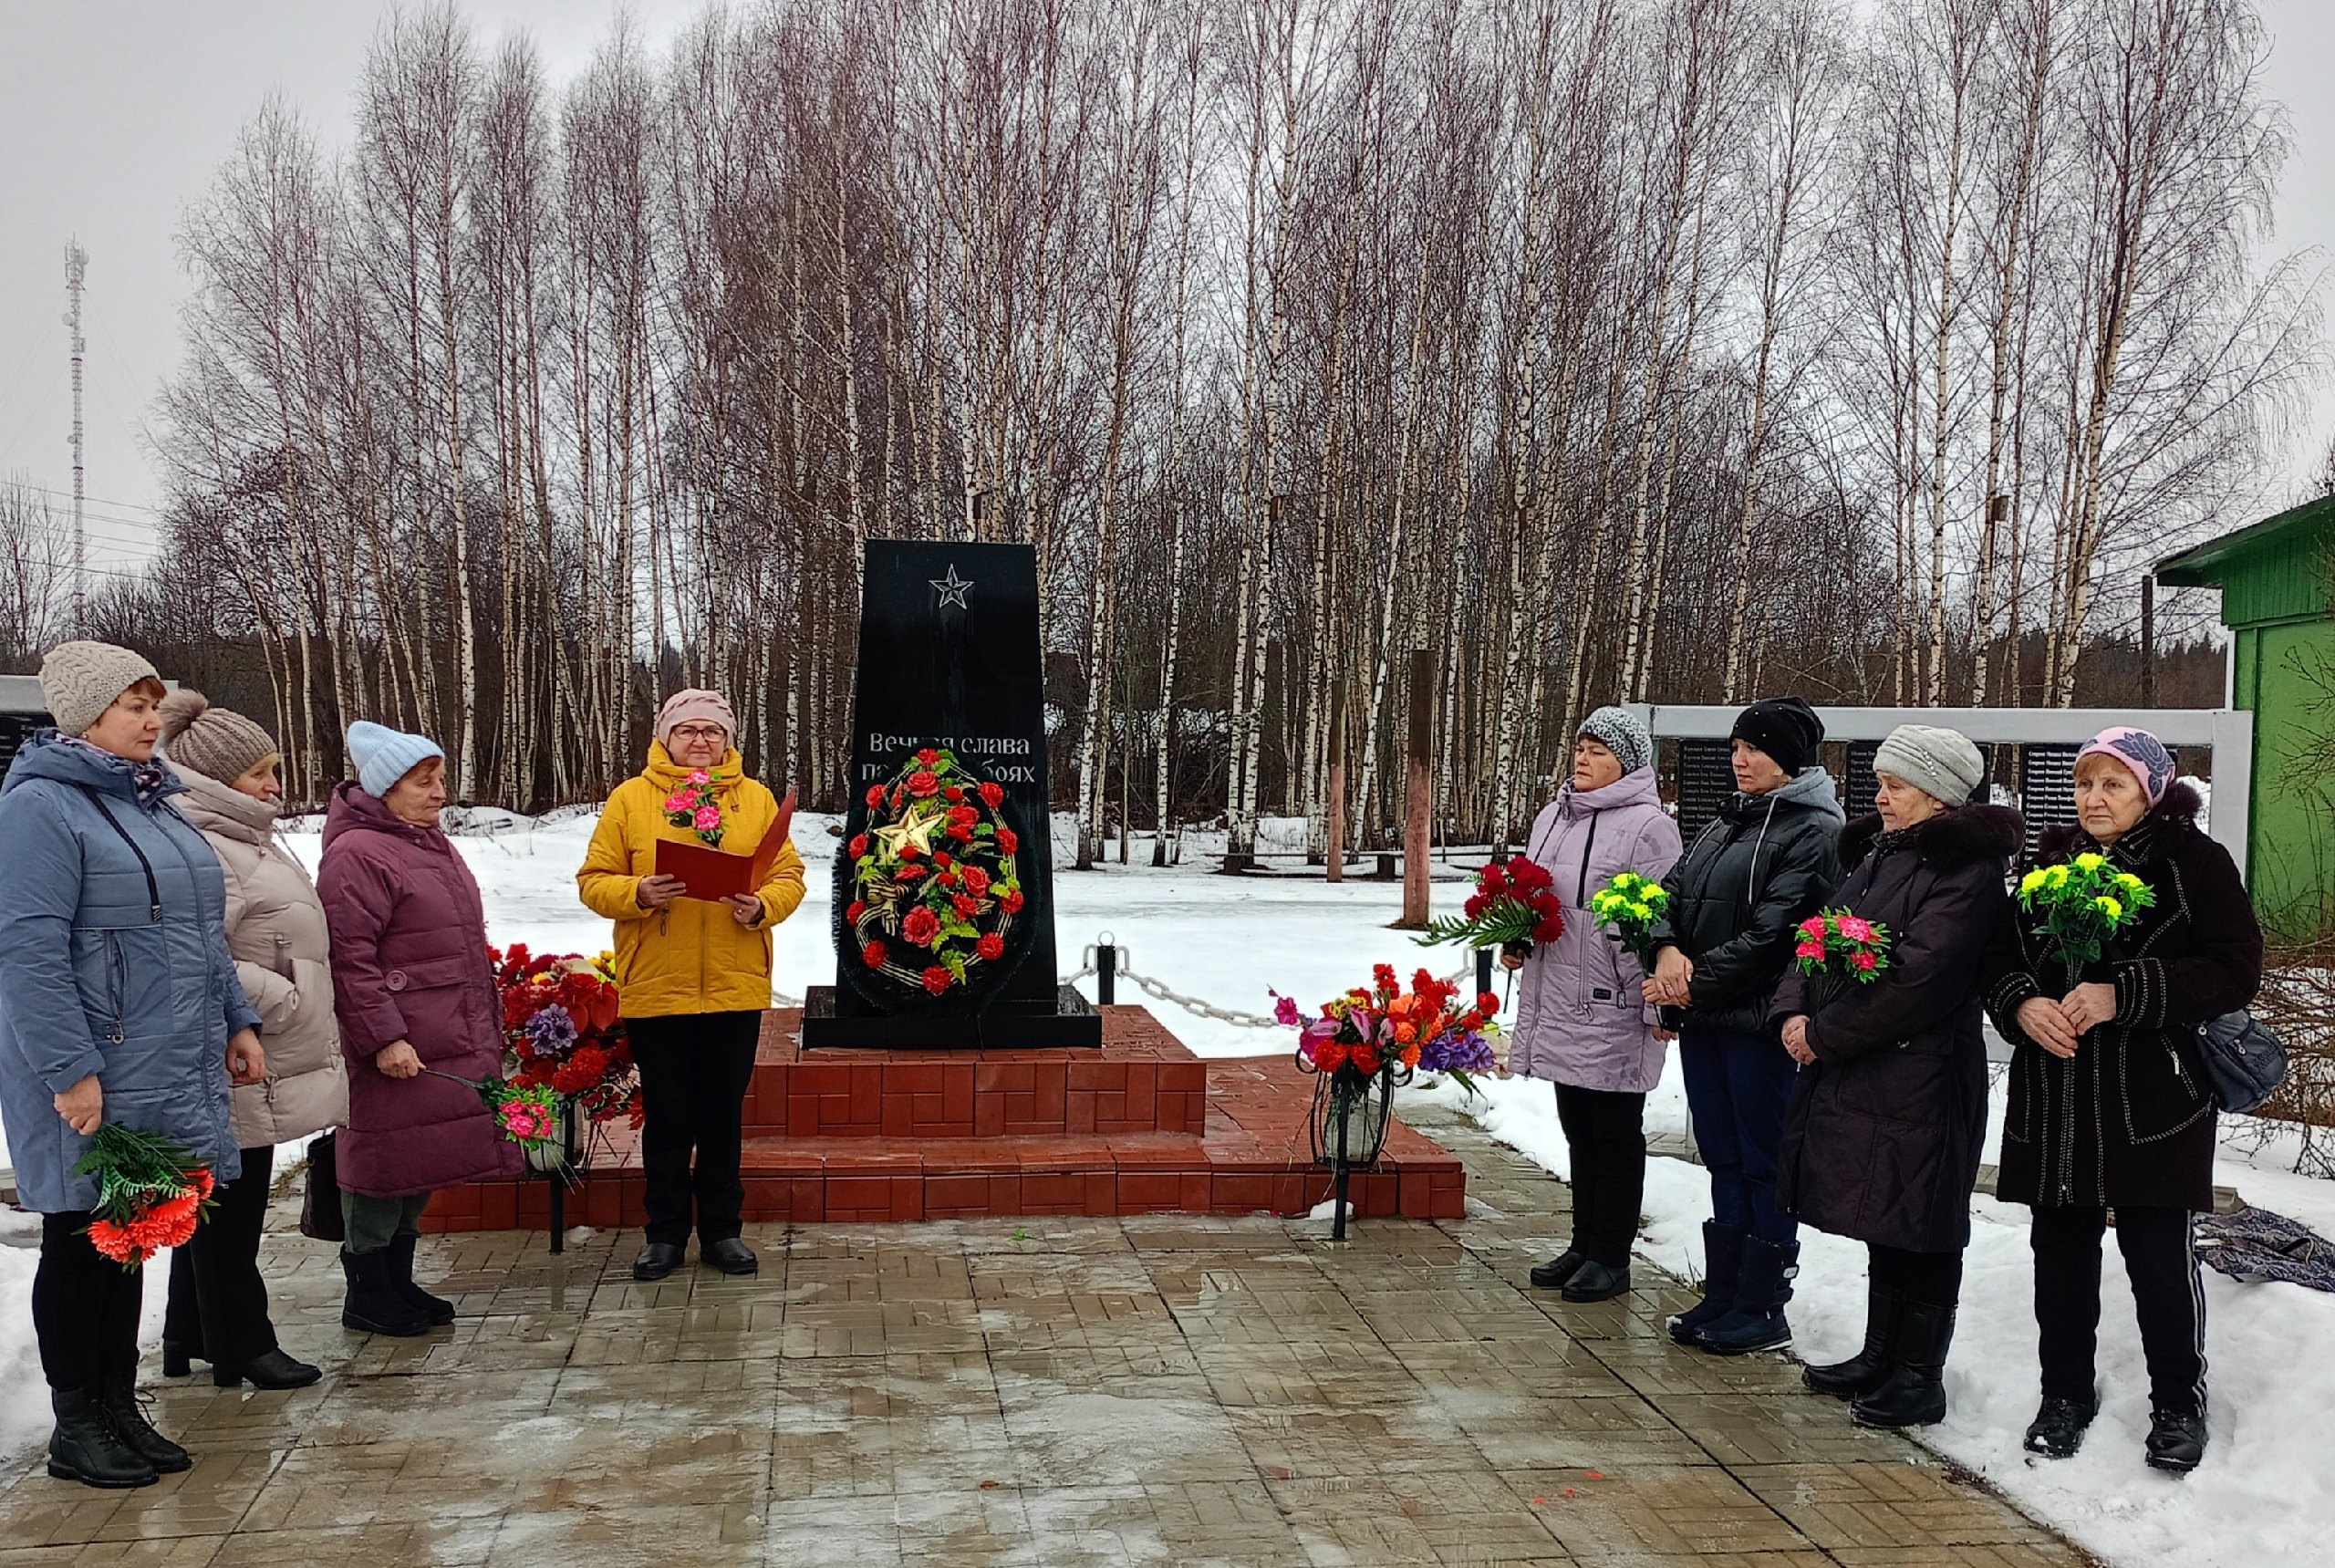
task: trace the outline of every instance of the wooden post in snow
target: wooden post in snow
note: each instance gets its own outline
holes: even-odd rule
[[[1346,835],[1345,799],[1346,776],[1344,731],[1345,683],[1342,677],[1333,683],[1328,727],[1328,758],[1325,836],[1326,882],[1342,883]]]
[[[1404,841],[1404,894],[1402,916],[1396,929],[1423,929],[1429,920],[1429,864],[1432,799],[1433,655],[1419,649],[1411,654]]]

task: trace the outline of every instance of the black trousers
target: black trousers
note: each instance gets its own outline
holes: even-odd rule
[[[2168,1413],[2203,1415],[2206,1406],[2204,1295],[2195,1251],[2192,1213],[2182,1208],[2118,1207],[2114,1230],[2135,1299],[2136,1314],[2154,1407]],[[2094,1357],[2101,1305],[2102,1243],[2108,1211],[2101,1208],[2037,1208],[2031,1227],[2042,1394],[2090,1405],[2096,1397]]]
[[[1964,1251],[1960,1248],[1949,1252],[1923,1252],[1868,1242],[1870,1279],[1874,1285],[1890,1289],[1908,1300],[1948,1308],[1957,1304],[1964,1272]]]
[[[218,1190],[211,1216],[199,1227],[190,1246],[172,1251],[163,1338],[216,1365],[237,1366],[278,1347],[258,1258],[272,1183],[273,1147],[242,1149],[242,1175]]]
[[[135,1378],[143,1276],[101,1255],[84,1233],[93,1216],[85,1210],[44,1214],[41,1251],[32,1290],[32,1312],[45,1377],[53,1389],[88,1389],[112,1377]]]
[[[640,1146],[646,1179],[647,1240],[682,1246],[690,1235],[693,1199],[696,1231],[701,1244],[739,1236],[744,1193],[740,1175],[742,1098],[751,1081],[763,1014],[746,1011],[627,1019],[626,1027],[640,1073],[645,1117]]]
[[[1616,1269],[1627,1265],[1642,1214],[1646,1151],[1643,1125],[1645,1094],[1594,1090],[1559,1084],[1555,1087],[1558,1117],[1569,1147],[1573,1227],[1572,1248],[1586,1258]]]

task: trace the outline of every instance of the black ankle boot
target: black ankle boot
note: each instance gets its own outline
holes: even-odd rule
[[[1857,1355],[1837,1364],[1806,1366],[1802,1376],[1805,1386],[1817,1392],[1846,1400],[1872,1393],[1880,1384],[1889,1368],[1888,1352],[1903,1298],[1894,1290],[1879,1284],[1869,1285],[1867,1324],[1863,1348]]]
[[[1902,1303],[1892,1338],[1887,1372],[1872,1392],[1854,1400],[1851,1407],[1852,1419],[1859,1426],[1887,1428],[1932,1424],[1943,1419],[1948,1407],[1943,1383],[1943,1369],[1953,1332],[1956,1314],[1954,1307],[1908,1300]]]
[[[2078,1452],[2096,1412],[2096,1402],[2081,1402],[2048,1395],[2041,1399],[2038,1414],[2026,1429],[2022,1445],[2026,1451],[2054,1459],[2068,1459]]]
[[[2208,1432],[2204,1414],[2153,1409],[2144,1451],[2148,1466],[2176,1474],[2187,1474],[2202,1462],[2208,1441]]]
[[[48,1446],[47,1473],[53,1478],[74,1480],[91,1487],[112,1489],[140,1488],[154,1484],[159,1478],[157,1469],[124,1442],[106,1412],[95,1388],[51,1391],[56,1427]]]
[[[133,1373],[109,1379],[100,1392],[102,1407],[122,1443],[160,1474],[182,1472],[192,1468],[192,1459],[183,1448],[156,1430],[146,1417]]]
[[[318,1381],[322,1375],[319,1368],[292,1357],[278,1346],[240,1364],[213,1364],[213,1373],[214,1386],[234,1388],[247,1381],[263,1390],[281,1390],[306,1386]]]
[[[441,1325],[452,1323],[457,1315],[453,1303],[427,1292],[413,1282],[412,1272],[418,1238],[412,1235],[400,1235],[393,1238],[386,1251],[389,1262],[390,1283],[402,1300],[424,1315],[431,1325]]]
[[[414,1337],[427,1333],[431,1326],[428,1316],[404,1300],[391,1282],[388,1249],[361,1253],[342,1252],[341,1258],[348,1283],[341,1322],[348,1329],[399,1337]]]

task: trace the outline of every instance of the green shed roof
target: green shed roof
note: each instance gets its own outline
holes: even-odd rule
[[[2223,621],[2232,627],[2323,617],[2330,613],[2330,587],[2335,585],[2335,495],[2313,500],[2164,559],[2156,567],[2157,581],[2170,587],[2216,587],[2225,589]]]

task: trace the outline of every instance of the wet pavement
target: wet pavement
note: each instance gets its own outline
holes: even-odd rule
[[[1621,1568],[2041,1568],[2087,1560],[1971,1480],[1901,1437],[1855,1429],[1840,1404],[1804,1393],[1787,1357],[1713,1358],[1670,1346],[1661,1321],[1693,1297],[1639,1262],[1634,1295],[1579,1307],[1525,1283],[1528,1268],[1562,1247],[1566,1188],[1456,1116],[1427,1129],[1468,1163],[1470,1218],[1433,1223],[1374,1219],[1334,1245],[1323,1223],[1185,1215],[749,1228],[763,1272],[742,1281],[690,1267],[654,1285],[628,1278],[638,1232],[605,1232],[553,1258],[539,1234],[425,1237],[419,1277],[457,1298],[464,1317],[420,1340],[368,1339],[338,1327],[340,1276],[331,1248],[300,1240],[282,1205],[265,1254],[285,1348],[327,1368],[323,1383],[288,1394],[213,1389],[207,1376],[165,1382],[148,1361],[156,1423],[198,1453],[196,1468],[141,1491],[109,1494],[46,1479],[36,1453],[0,1470],[0,1564],[1199,1564],[1589,1563]]]

